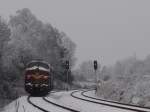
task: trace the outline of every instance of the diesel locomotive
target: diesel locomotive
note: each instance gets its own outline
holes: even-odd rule
[[[48,63],[44,61],[35,60],[30,62],[29,62],[26,67],[25,72],[25,89],[30,95],[35,96],[42,96],[46,95],[52,90],[53,86],[53,72],[52,67]]]

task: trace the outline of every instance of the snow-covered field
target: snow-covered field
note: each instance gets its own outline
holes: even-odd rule
[[[52,93],[47,96],[46,99],[50,101],[66,107],[77,110],[81,112],[134,112],[132,111],[126,110],[113,107],[105,106],[106,105],[95,104],[90,102],[84,101],[74,98],[70,95],[73,91],[62,91],[60,92]],[[23,96],[19,98],[11,103],[7,106],[6,106],[2,112],[41,112],[41,110],[40,110],[28,103],[27,98],[27,96]],[[53,112],[69,112],[69,111],[56,106],[45,101],[44,101],[42,97],[32,97],[30,98],[31,102],[40,107],[48,111]],[[77,92],[73,95],[75,95],[79,97],[83,98],[85,97],[81,96],[81,92]],[[94,93],[90,91],[88,95],[94,96]]]
[[[2,112],[42,112],[40,111],[39,110],[35,108],[27,102],[27,96],[23,96],[21,97],[16,100],[12,102],[8,105],[5,107],[4,108]]]

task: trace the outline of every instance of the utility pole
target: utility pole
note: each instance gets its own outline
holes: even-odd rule
[[[67,79],[67,83],[66,81],[67,85],[66,89],[68,92],[69,86],[69,62],[70,61],[66,60],[66,69]]]

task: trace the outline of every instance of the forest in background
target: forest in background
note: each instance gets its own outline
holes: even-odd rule
[[[1,101],[0,103],[5,104],[4,102],[8,100],[8,102],[15,99],[23,94],[25,94],[24,89],[24,71],[26,64],[30,61],[34,59],[42,59],[46,61],[52,65],[54,70],[55,76],[54,74],[55,82],[55,87],[64,89],[63,88],[63,84],[59,84],[65,82],[65,78],[66,76],[64,67],[65,63],[65,60],[69,60],[71,68],[72,67],[73,67],[75,63],[76,58],[75,60],[74,54],[76,45],[75,44],[65,33],[60,31],[49,23],[45,23],[40,20],[38,20],[34,14],[33,14],[29,9],[25,8],[17,11],[16,14],[10,16],[9,21],[5,21],[1,16],[0,21],[0,84],[0,97]],[[73,80],[73,76],[69,79]]]
[[[141,106],[150,107],[150,55],[143,59],[144,60],[137,59],[137,57],[136,56],[132,56],[128,58],[121,61],[118,61],[114,66],[110,67],[104,67],[101,72],[101,76],[103,80],[103,83],[101,87],[99,87],[98,94],[98,96],[100,96],[106,99],[122,102],[122,103],[133,104]]]

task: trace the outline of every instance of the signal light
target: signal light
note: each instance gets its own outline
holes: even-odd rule
[[[66,69],[69,69],[69,61],[66,61]]]
[[[94,69],[97,70],[98,66],[97,62],[98,61],[94,60]]]
[[[43,76],[44,79],[48,79],[48,76]]]

